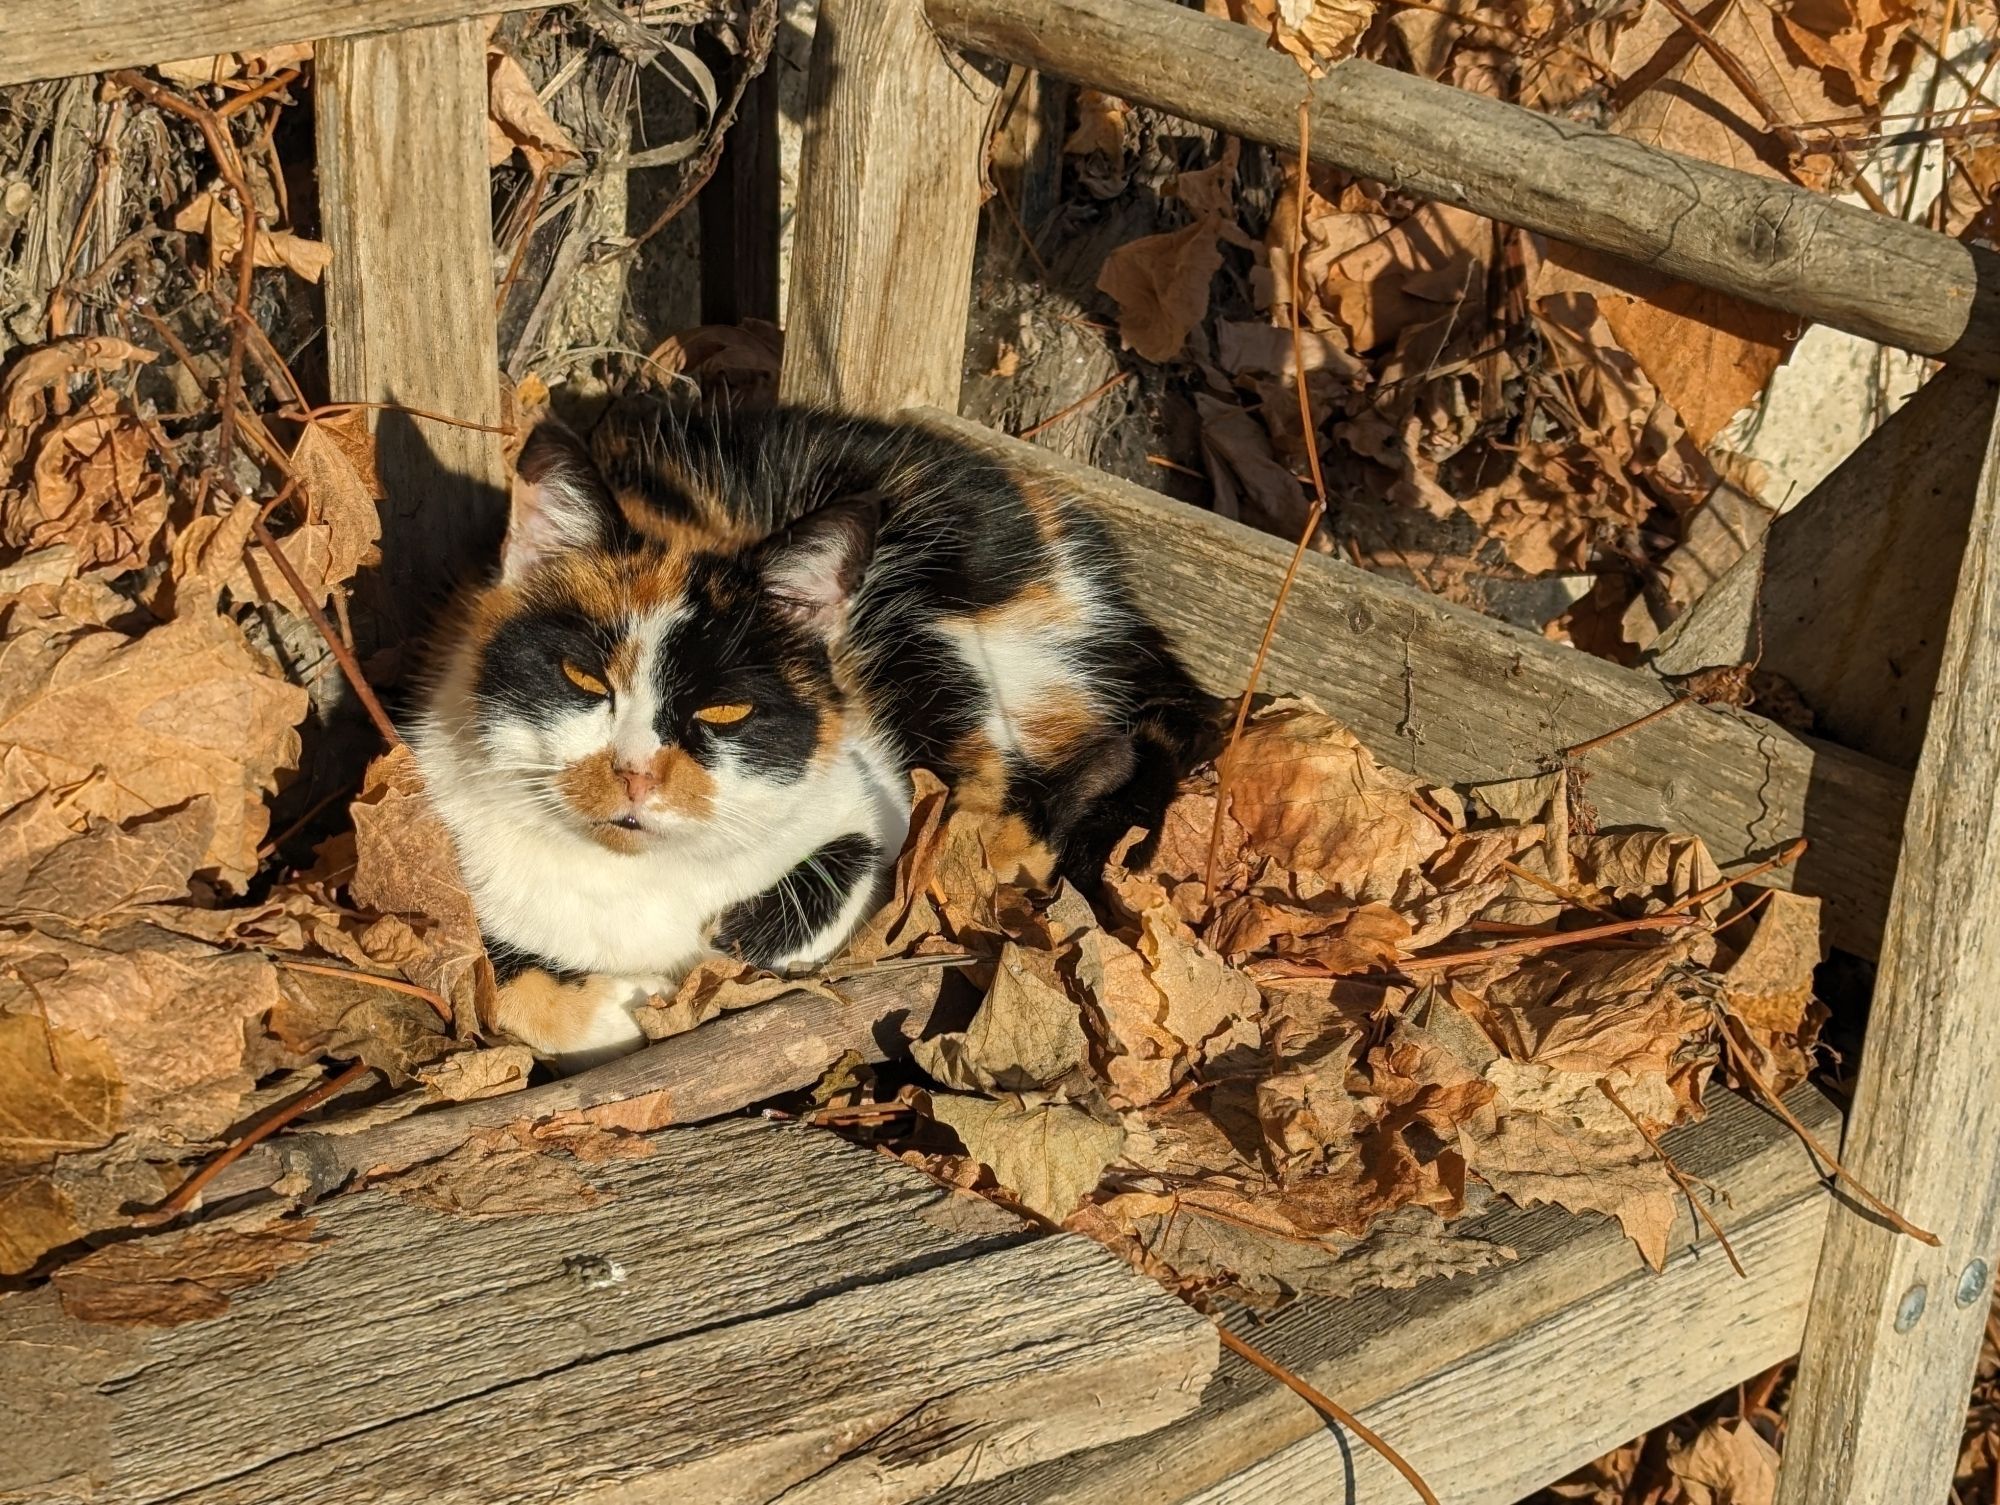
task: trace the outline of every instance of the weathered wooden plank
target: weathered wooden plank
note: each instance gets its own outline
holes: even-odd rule
[[[468,20],[381,36],[334,40],[318,46],[315,90],[322,217],[333,259],[325,278],[329,383],[335,401],[397,403],[473,424],[497,425],[500,414],[488,171],[485,160],[486,79],[481,25]],[[382,608],[407,627],[452,578],[449,566],[493,547],[504,523],[506,472],[497,434],[387,412],[377,415],[378,463],[388,499],[381,508],[383,567],[374,574]]]
[[[1436,199],[1893,345],[2000,373],[2000,255],[1780,182],[1747,174],[1362,61],[1350,59],[1312,88],[1312,158]],[[973,50],[1046,71],[1258,141],[1295,148],[1304,75],[1256,32],[1162,0],[929,0],[929,12],[947,37]]]
[[[1810,1292],[1807,1279],[1828,1218],[1829,1198],[1814,1195],[1772,1212],[1731,1236],[1751,1275],[1743,1281],[1691,1257],[1676,1258],[1662,1275],[1638,1274],[1363,1410],[1360,1420],[1394,1443],[1440,1498],[1456,1505],[1506,1505],[1797,1352]],[[1410,1499],[1409,1487],[1381,1457],[1351,1437],[1322,1427],[1285,1450],[1192,1498],[1187,1505],[1329,1505]]]
[[[911,404],[957,408],[981,190],[982,140],[996,89],[990,80],[947,54],[931,31],[918,0],[823,0],[817,20],[800,177],[811,189],[800,198],[791,274],[791,298],[781,390],[786,399],[891,413]]]
[[[93,72],[276,45],[393,30],[485,14],[532,8],[531,0],[278,0],[191,0],[187,3],[161,4],[154,0],[8,0],[0,9],[0,84]]]
[[[2000,927],[2000,565],[2000,423],[1992,423],[1988,437],[1921,758],[1917,766],[1844,1157],[1857,1179],[1942,1242],[1936,1249],[1895,1232],[1863,1208],[1845,1202],[1830,1224],[1808,1321],[1779,1491],[1781,1505],[1864,1500],[1876,1505],[1927,1505],[1944,1497],[1957,1459],[1967,1397],[1992,1291],[1992,1263],[2000,1246]]]
[[[1655,1325],[1703,1286],[1727,1310],[1738,1281],[1709,1236],[1681,1209],[1667,1277],[1648,1273],[1614,1224],[1545,1209],[1499,1211],[1468,1223],[1465,1232],[1514,1247],[1518,1260],[1468,1278],[1429,1280],[1406,1292],[1376,1290],[1342,1301],[1307,1298],[1243,1333],[1247,1340],[1362,1415],[1402,1392],[1448,1386],[1450,1374],[1475,1355],[1516,1343],[1556,1320],[1620,1323],[1621,1377],[1634,1357],[1676,1341]],[[1174,1428],[1171,1447],[1153,1440],[1123,1443],[940,1496],[937,1505],[1124,1505],[1137,1500],[1169,1505],[1228,1480],[1323,1429],[1317,1413],[1246,1363],[1226,1353],[1197,1413]],[[1719,1189],[1712,1210],[1733,1242],[1805,1203],[1825,1202],[1816,1169],[1796,1139],[1773,1116],[1732,1095],[1717,1092],[1708,1121],[1671,1132],[1664,1141],[1679,1165]],[[1709,1327],[1690,1328],[1686,1367],[1673,1385],[1689,1401],[1723,1388],[1772,1345],[1769,1329],[1721,1322],[1708,1353]],[[1750,1280],[1764,1300],[1790,1304],[1794,1343],[1811,1234],[1788,1232],[1800,1245],[1758,1243]],[[1487,1416],[1495,1396],[1472,1408],[1456,1389],[1438,1388],[1417,1417],[1398,1416],[1389,1438],[1398,1445],[1467,1429],[1467,1415]],[[1650,1401],[1637,1391],[1630,1410],[1618,1411],[1608,1362],[1590,1393],[1604,1393],[1617,1440],[1642,1430]],[[1803,1086],[1787,1098],[1788,1106],[1821,1137],[1838,1132],[1839,1116],[1816,1090]],[[1535,1369],[1516,1369],[1507,1380],[1525,1404],[1554,1403]],[[1406,1499],[1393,1491],[1352,1497],[1364,1501]],[[1653,1294],[1668,1279],[1675,1283],[1656,1309]]]
[[[901,1053],[924,1031],[940,991],[943,969],[926,966],[831,983],[830,992],[799,992],[726,1015],[692,1031],[564,1079],[510,1095],[432,1109],[358,1132],[290,1134],[264,1143],[241,1157],[210,1185],[202,1200],[212,1207],[284,1181],[289,1195],[311,1199],[330,1194],[358,1174],[397,1171],[446,1153],[480,1130],[647,1097],[646,1122],[655,1127],[702,1122],[813,1083],[850,1050],[873,1062]]]
[[[1983,453],[1967,436],[1986,432],[1995,411],[1995,383],[1970,370],[1949,369],[1939,374],[1805,498],[1773,522],[1767,532],[1658,643],[1648,665],[1664,675],[1753,661],[1795,684],[1834,739],[1899,767],[1914,767],[1921,749]]]
[[[1264,689],[1311,694],[1386,759],[1432,781],[1471,782],[1531,774],[1560,749],[1633,721],[1668,698],[1656,681],[1447,604],[1329,557],[1307,555],[1267,664]],[[1859,955],[1874,953],[1896,858],[1905,789],[1902,775],[1855,753],[1794,736],[1770,723],[1730,710],[1689,707],[1589,755],[1587,793],[1604,825],[1637,824],[1698,833],[1722,863],[1781,847],[1802,833],[1812,844],[1795,872],[1774,876],[1824,898],[1829,938]],[[924,418],[1093,504],[1127,547],[1145,604],[1200,680],[1216,693],[1239,694],[1291,550],[1285,542],[944,414]]]
[[[1084,1240],[1032,1237],[998,1210],[951,1196],[914,1172],[825,1136],[753,1122],[652,1135],[652,1155],[578,1167],[604,1201],[549,1215],[470,1219],[433,1211],[381,1188],[339,1197],[318,1210],[319,1252],[205,1321],[159,1330],[77,1323],[47,1288],[0,1303],[0,1377],[15,1409],[0,1447],[0,1495],[61,1498],[84,1475],[117,1501],[547,1501],[623,1499],[891,1502],[1169,1422],[1193,1407],[1217,1351],[1210,1324]]]

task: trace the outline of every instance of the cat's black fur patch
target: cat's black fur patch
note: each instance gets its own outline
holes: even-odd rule
[[[826,844],[780,879],[772,888],[725,911],[715,939],[718,948],[760,966],[771,966],[783,958],[798,953],[832,924],[853,895],[856,885],[875,882],[885,855],[875,843],[862,835],[850,835]]]

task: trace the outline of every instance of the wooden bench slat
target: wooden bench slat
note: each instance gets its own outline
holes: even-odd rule
[[[1038,1238],[998,1209],[951,1196],[917,1173],[823,1135],[751,1121],[654,1134],[651,1155],[578,1167],[604,1202],[554,1214],[468,1219],[432,1210],[379,1188],[338,1197],[319,1209],[314,1257],[237,1296],[220,1317],[159,1330],[90,1325],[65,1317],[52,1287],[0,1300],[0,1388],[20,1404],[0,1445],[0,1496],[86,1472],[115,1500],[549,1502],[618,1482],[661,1498],[763,1501],[811,1478],[799,1497],[887,1502],[1164,1424],[1192,1409],[1216,1358],[1208,1322],[1085,1240]]]
[[[1597,1433],[1615,1444],[1795,1348],[1827,1198],[1812,1158],[1773,1114],[1718,1089],[1707,1121],[1671,1131],[1663,1141],[1679,1166],[1717,1191],[1711,1210],[1747,1260],[1750,1281],[1739,1281],[1709,1235],[1681,1208],[1665,1274],[1648,1272],[1615,1224],[1550,1208],[1499,1210],[1461,1225],[1466,1234],[1510,1245],[1519,1259],[1459,1280],[1431,1279],[1408,1291],[1373,1290],[1347,1300],[1306,1298],[1261,1324],[1235,1327],[1247,1340],[1366,1419],[1381,1417],[1385,1436],[1422,1466],[1426,1449],[1469,1429],[1488,1428],[1493,1396],[1472,1406],[1454,1377],[1479,1370],[1496,1354],[1548,1353],[1551,1333],[1595,1332]],[[939,1495],[935,1505],[1130,1505],[1173,1505],[1214,1486],[1216,1502],[1234,1498],[1222,1484],[1326,1430],[1318,1412],[1234,1355],[1226,1354],[1195,1415],[1175,1426],[1170,1446],[1155,1438],[1122,1443]],[[1544,1483],[1591,1455],[1548,1427],[1541,1432],[1497,1431],[1480,1442]],[[1786,1105],[1822,1139],[1838,1138],[1840,1115],[1809,1085],[1789,1094]],[[1516,1366],[1507,1382],[1529,1416],[1567,1381]],[[1432,1453],[1444,1477],[1431,1480],[1446,1500],[1504,1498],[1458,1492],[1457,1453]],[[1775,1323],[1736,1321],[1745,1302],[1773,1306]],[[1637,1365],[1673,1371],[1659,1385],[1628,1382]],[[1297,1498],[1342,1500],[1338,1465],[1321,1481],[1327,1493]],[[1352,1497],[1363,1501],[1408,1499],[1407,1484]],[[1661,1329],[1668,1319],[1685,1324],[1684,1340]]]

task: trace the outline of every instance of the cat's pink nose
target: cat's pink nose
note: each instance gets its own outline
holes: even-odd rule
[[[635,804],[644,801],[657,787],[658,781],[652,773],[643,769],[628,769],[623,767],[615,769],[616,776],[622,781],[627,797]]]

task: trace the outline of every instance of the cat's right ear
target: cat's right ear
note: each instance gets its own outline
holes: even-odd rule
[[[555,421],[544,421],[531,433],[520,454],[512,484],[510,516],[502,557],[502,581],[514,582],[541,563],[563,553],[600,546],[608,542],[617,514],[615,502],[581,438]]]

